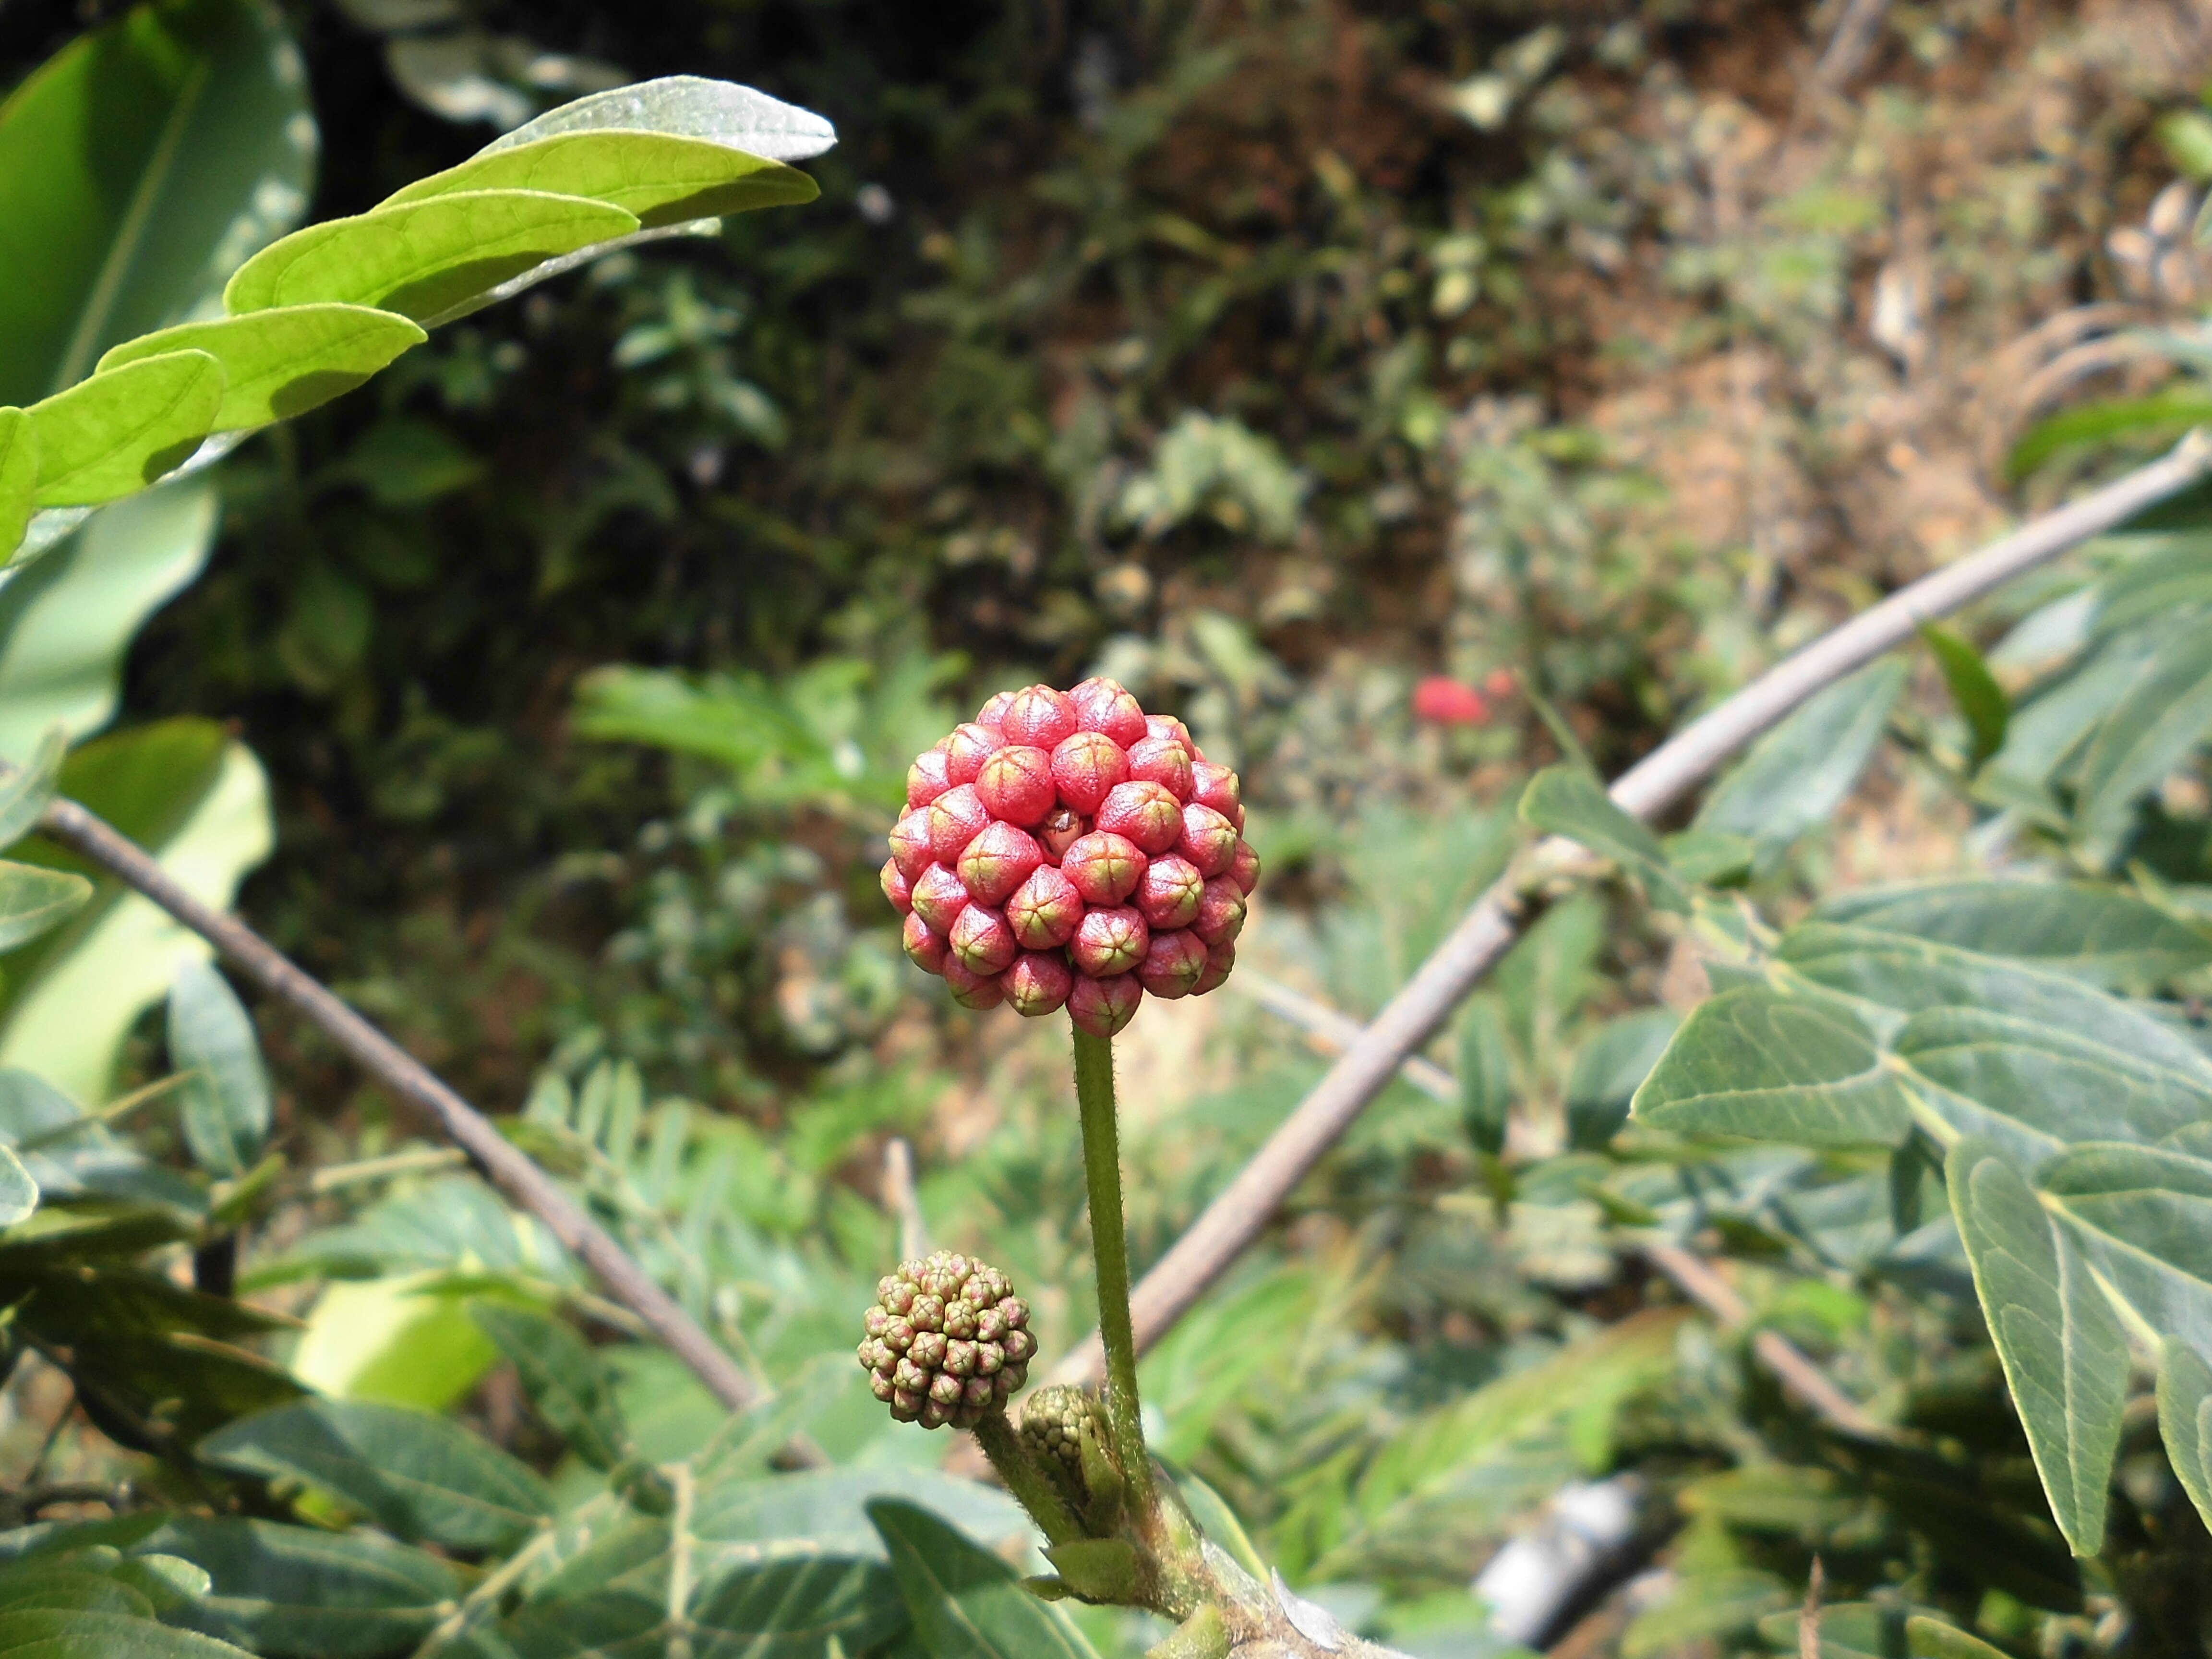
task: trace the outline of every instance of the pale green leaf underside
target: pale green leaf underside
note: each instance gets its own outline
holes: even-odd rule
[[[26,763],[0,780],[0,849],[12,845],[33,830],[55,794],[59,769],[68,747],[66,730],[58,725],[47,731]]]
[[[125,343],[107,352],[97,368],[103,374],[150,356],[185,349],[204,351],[222,364],[228,387],[213,422],[216,431],[255,428],[303,413],[361,385],[428,335],[416,322],[390,312],[345,303],[289,307],[207,322],[185,324]]]
[[[2078,782],[2077,831],[2089,857],[2102,863],[2116,856],[2133,822],[2137,801],[2161,781],[2212,727],[2212,629],[2193,628],[2173,636],[2138,675],[2105,719],[2082,761]]]
[[[2187,1343],[2169,1336],[2162,1344],[2156,1391],[2161,1438],[2176,1477],[2208,1525],[2212,1525],[2212,1367]]]
[[[11,950],[49,931],[86,903],[93,895],[93,885],[80,875],[0,860],[0,951]]]
[[[187,458],[210,430],[224,394],[224,373],[215,357],[204,351],[182,350],[143,360],[109,374],[97,375],[31,407],[27,412],[35,425],[40,465],[35,501],[40,507],[97,504],[142,489]]]
[[[37,1182],[12,1149],[0,1146],[0,1226],[12,1225],[30,1215],[36,1206],[40,1194]]]
[[[1970,1138],[1953,1147],[1946,1164],[1953,1206],[1989,1327],[2058,1526],[2077,1555],[2094,1555],[2103,1542],[2108,1486],[2125,1401],[2130,1358],[2124,1327],[2069,1237],[2057,1230],[2026,1180],[1993,1143]]]
[[[241,268],[224,290],[225,308],[234,316],[285,306],[333,302],[373,307],[419,319],[443,313],[549,259],[629,234],[640,228],[636,217],[621,209],[580,198],[528,191],[499,190],[437,197],[310,227],[270,246]]]
[[[409,185],[379,204],[380,210],[463,191],[523,190],[591,199],[629,211],[647,228],[815,199],[819,189],[809,176],[783,164],[702,139],[644,131],[606,130],[556,135],[516,147],[489,149],[452,168]]]
[[[34,425],[25,410],[0,407],[0,563],[21,544],[35,506],[39,449]]]
[[[1687,894],[1655,833],[1613,802],[1599,781],[1581,768],[1563,764],[1544,769],[1531,781],[1520,802],[1519,817],[1534,829],[1568,838],[1639,878],[1655,904],[1678,910],[1687,906]]]
[[[948,1659],[1096,1659],[1089,1644],[1059,1611],[1036,1599],[1020,1584],[1013,1569],[926,1510],[898,1500],[881,1499],[868,1504],[867,1513],[879,1532],[916,1632],[928,1653]]]
[[[172,1066],[189,1073],[179,1092],[179,1108],[187,1143],[199,1166],[219,1177],[240,1175],[256,1160],[266,1139],[271,1118],[270,1089],[252,1021],[219,969],[197,957],[180,965],[170,989],[167,1007],[167,1038]]]
[[[1711,793],[1694,821],[1698,828],[1744,835],[1770,848],[1783,846],[1826,820],[1851,789],[1879,742],[1891,708],[1907,678],[1907,665],[1893,657],[1863,670],[1814,696],[1761,739]]]

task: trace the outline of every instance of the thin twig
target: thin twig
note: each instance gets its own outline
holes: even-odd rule
[[[446,1084],[238,919],[216,910],[184,889],[146,852],[79,804],[58,799],[45,811],[40,825],[48,835],[86,856],[207,940],[261,988],[304,1017],[386,1090],[428,1114],[495,1186],[536,1218],[694,1372],[721,1403],[734,1412],[759,1400],[762,1391],[638,1263],[540,1168]]]
[[[1876,1438],[1885,1432],[1813,1359],[1778,1332],[1760,1329],[1751,1338],[1753,1354],[1790,1393],[1832,1425],[1855,1434]],[[1228,981],[1303,1030],[1329,1052],[1340,1052],[1361,1037],[1359,1023],[1328,1004],[1245,969]],[[1741,1330],[1752,1322],[1751,1309],[1714,1267],[1689,1250],[1662,1242],[1642,1246],[1645,1259],[1727,1330]],[[1409,1084],[1439,1101],[1455,1104],[1461,1097],[1458,1082],[1449,1073],[1423,1056],[1408,1056],[1400,1072]]]
[[[912,1260],[926,1255],[930,1249],[927,1221],[920,1204],[912,1146],[904,1137],[893,1136],[885,1143],[881,1190],[882,1203],[898,1224],[902,1258]]]
[[[1493,884],[1235,1177],[1136,1287],[1133,1311],[1139,1352],[1157,1342],[1262,1232],[1275,1211],[1521,934],[1522,865]],[[1820,690],[1911,639],[1921,624],[1947,615],[2188,486],[2212,470],[2212,440],[2197,431],[2168,454],[2068,506],[2041,516],[1980,551],[1915,582],[1789,658],[1656,749],[1611,786],[1613,802],[1639,818],[1655,818],[1711,775],[1722,763]],[[1095,1381],[1103,1361],[1095,1335],[1053,1371],[1055,1381]],[[1553,857],[1549,842],[1534,853]]]

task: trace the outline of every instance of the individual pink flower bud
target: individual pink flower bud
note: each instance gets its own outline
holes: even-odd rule
[[[909,914],[902,929],[902,947],[909,960],[926,972],[934,975],[943,971],[950,943],[945,933],[933,927],[918,914]]]
[[[1066,694],[1038,684],[1014,694],[1000,723],[1009,742],[1050,750],[1078,729],[1076,708]]]
[[[1208,967],[1208,947],[1188,929],[1152,933],[1135,974],[1147,992],[1165,1000],[1179,999],[1193,992]]]
[[[1096,830],[1124,836],[1148,855],[1163,854],[1176,848],[1182,833],[1182,805],[1169,791],[1157,783],[1133,781],[1116,786],[1101,804],[1095,822]]]
[[[1000,911],[979,904],[971,904],[961,912],[949,933],[950,945],[953,957],[959,964],[978,977],[999,975],[1012,963],[1018,950],[1012,931]]]
[[[1136,845],[1123,836],[1096,830],[1076,840],[1062,856],[1060,869],[1085,902],[1096,906],[1117,906],[1135,891],[1148,862]]]
[[[1072,734],[1052,750],[1051,769],[1060,803],[1085,817],[1095,813],[1109,793],[1128,776],[1127,752],[1103,733],[1085,731]]]
[[[1191,799],[1219,812],[1242,829],[1243,820],[1240,779],[1231,769],[1200,761],[1194,764],[1194,788]]]
[[[1190,929],[1209,945],[1232,941],[1239,935],[1246,920],[1247,908],[1244,896],[1227,877],[1212,878],[1206,883],[1198,915]]]
[[[936,857],[931,836],[928,809],[921,808],[910,811],[896,822],[888,837],[891,858],[911,884]]]
[[[1072,938],[1085,908],[1080,892],[1060,868],[1044,864],[1033,871],[1006,902],[1005,915],[1018,944],[1032,951],[1056,951]]]
[[[1149,941],[1149,931],[1140,914],[1133,907],[1095,908],[1086,912],[1069,946],[1073,963],[1083,974],[1097,979],[1130,973],[1144,957]]]
[[[1147,734],[1145,714],[1135,698],[1119,682],[1098,677],[1079,684],[1068,694],[1077,714],[1079,729],[1103,732],[1125,749],[1142,740]]]
[[[986,757],[1004,745],[1005,740],[998,727],[969,722],[958,726],[946,740],[947,777],[954,787],[974,782]]]
[[[885,896],[902,917],[911,912],[911,884],[899,868],[896,857],[885,860],[879,872],[879,882]]]
[[[1238,842],[1237,831],[1229,819],[1211,806],[1194,802],[1182,808],[1176,851],[1208,878],[1226,874],[1233,863]]]
[[[1179,718],[1169,715],[1147,714],[1146,720],[1148,736],[1154,738],[1170,738],[1182,743],[1194,762],[1200,758],[1199,748],[1186,725]]]
[[[1029,876],[1043,864],[1043,853],[1033,837],[1011,823],[994,821],[970,842],[957,861],[957,872],[971,896],[979,903],[995,907],[1002,904]]]
[[[993,820],[971,783],[963,783],[948,791],[929,806],[927,823],[934,861],[948,866],[954,865],[969,842]]]
[[[1133,1018],[1143,998],[1143,988],[1133,975],[1126,975],[1107,979],[1079,977],[1073,982],[1066,1006],[1075,1027],[1094,1036],[1109,1039],[1125,1029]]]
[[[1260,860],[1255,850],[1247,842],[1240,840],[1228,874],[1240,890],[1249,897],[1256,887],[1261,872]]]
[[[1012,690],[1001,690],[990,697],[978,712],[975,723],[981,726],[1003,728],[1003,722],[1018,694]]]
[[[1179,802],[1191,799],[1194,785],[1193,766],[1188,750],[1178,738],[1149,737],[1127,751],[1130,779],[1155,783],[1167,789]]]
[[[994,816],[1009,823],[1026,827],[1039,823],[1055,809],[1058,799],[1049,750],[1027,744],[1009,744],[987,757],[975,782],[979,798]]]
[[[1074,974],[1060,954],[1029,951],[1018,955],[1002,976],[1008,1002],[1024,1018],[1036,1018],[1055,1012],[1066,1004],[1074,981]]]
[[[910,899],[913,912],[939,933],[948,933],[962,911],[969,906],[971,895],[957,873],[942,865],[932,864],[912,886]]]
[[[1004,1000],[1004,987],[998,975],[981,975],[975,974],[948,951],[943,965],[942,974],[956,1003],[972,1010],[981,1011],[997,1006]]]
[[[1062,806],[1048,816],[1036,833],[1048,860],[1057,863],[1073,843],[1090,830],[1088,821],[1070,809]]]
[[[1150,927],[1156,932],[1186,927],[1196,918],[1202,896],[1205,878],[1188,859],[1172,854],[1148,862],[1133,899]]]
[[[907,804],[910,809],[925,806],[951,787],[947,773],[947,759],[942,744],[917,755],[907,775]]]
[[[1234,944],[1225,941],[1208,947],[1206,969],[1194,988],[1193,995],[1203,995],[1218,988],[1229,975],[1234,965],[1236,956]]]

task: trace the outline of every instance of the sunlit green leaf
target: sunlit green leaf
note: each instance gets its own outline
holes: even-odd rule
[[[46,933],[84,905],[92,897],[93,885],[81,876],[0,860],[0,951],[8,951]]]
[[[409,185],[379,204],[384,208],[465,191],[524,190],[592,199],[629,211],[646,228],[814,200],[819,189],[809,176],[787,166],[709,141],[663,133],[605,130],[579,131],[544,137],[520,145],[490,149],[453,167]]]
[[[33,830],[53,798],[62,763],[67,750],[66,732],[58,726],[49,730],[23,765],[0,775],[0,848],[10,846]]]
[[[118,344],[101,358],[97,369],[103,374],[147,357],[188,349],[206,352],[221,364],[227,378],[225,392],[212,424],[216,431],[257,427],[297,415],[355,388],[428,336],[417,323],[392,313],[356,305],[312,303],[210,321],[188,323]]]
[[[881,1536],[917,1637],[932,1659],[1094,1659],[1093,1650],[1063,1613],[1030,1595],[1012,1568],[923,1508],[895,1499],[879,1499],[867,1504],[867,1513]]]
[[[2160,1433],[2171,1468],[2201,1516],[2212,1525],[2212,1369],[2193,1346],[2178,1337],[2167,1336],[2162,1344],[2156,1389]]]
[[[167,1040],[172,1066],[190,1074],[179,1088],[179,1106],[187,1143],[199,1167],[217,1176],[235,1176],[252,1165],[266,1140],[272,1112],[270,1085],[253,1022],[222,973],[204,960],[191,959],[179,965],[167,996]]]
[[[738,84],[691,76],[671,76],[589,94],[535,118],[488,146],[486,153],[521,147],[556,134],[605,130],[660,132],[707,140],[756,155],[788,163],[821,154],[836,143],[835,127],[820,115]]]
[[[224,394],[224,373],[215,357],[202,350],[179,350],[145,359],[82,383],[30,407],[27,412],[35,426],[40,462],[36,501],[41,507],[96,504],[140,490],[186,459],[211,428]]]
[[[2102,1545],[2109,1484],[2126,1396],[2129,1357],[2124,1328],[2071,1241],[2056,1227],[2023,1176],[1991,1142],[1969,1138],[1953,1146],[1945,1167],[1954,1208],[1988,1324],[2057,1523],[2077,1555],[2094,1555]]]
[[[3,564],[22,540],[35,506],[39,450],[35,428],[27,411],[16,407],[0,407],[0,564]]]
[[[416,319],[435,317],[551,258],[627,234],[639,228],[635,216],[604,204],[535,191],[500,189],[443,196],[318,224],[275,242],[240,269],[224,290],[224,307],[234,316],[275,307],[335,302],[372,307]]]
[[[12,1149],[0,1146],[0,1226],[13,1225],[34,1212],[40,1195],[37,1183]]]
[[[1906,664],[1893,657],[1875,664],[1817,694],[1757,743],[1708,796],[1695,821],[1698,828],[1746,836],[1770,848],[1785,846],[1828,818],[1849,794],[1881,737],[1890,711],[1907,678]]]
[[[21,1654],[27,1659],[248,1659],[243,1650],[210,1638],[113,1612],[23,1610],[0,1613],[0,1656]]]
[[[398,1538],[469,1549],[496,1548],[514,1542],[552,1515],[550,1495],[529,1468],[447,1419],[405,1408],[363,1401],[308,1400],[240,1420],[200,1443],[201,1457],[222,1467],[260,1476],[300,1480],[363,1511]]]
[[[1564,764],[1544,769],[1533,779],[1522,797],[1518,815],[1530,827],[1572,840],[1600,856],[1612,860],[1642,881],[1654,904],[1674,909],[1686,908],[1688,896],[1655,833],[1613,802],[1594,775],[1578,767]]]

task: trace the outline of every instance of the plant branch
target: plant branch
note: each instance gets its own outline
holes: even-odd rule
[[[1236,1176],[1137,1286],[1132,1308],[1139,1352],[1159,1340],[1261,1233],[1277,1208],[1521,935],[1524,864],[1494,883]],[[1616,804],[1641,819],[1656,817],[1710,776],[1722,763],[1823,689],[1912,638],[1918,627],[1956,611],[2196,482],[2212,469],[2212,438],[2194,431],[2171,453],[1911,584],[1790,657],[1672,738],[1616,781],[1609,792]],[[1100,1376],[1103,1361],[1095,1337],[1055,1368],[1054,1380],[1083,1381]],[[1534,852],[1552,857],[1572,846],[1547,842]]]
[[[1073,1030],[1073,1048],[1103,1341],[1102,1358],[1107,1417],[1129,1489],[1129,1507],[1139,1517],[1150,1517],[1156,1507],[1151,1468],[1143,1437],[1137,1378],[1137,1347],[1132,1323],[1129,1265],[1123,1214],[1111,1041],[1079,1030]]]
[[[305,1018],[381,1085],[431,1116],[484,1176],[511,1200],[538,1218],[650,1331],[691,1370],[725,1407],[737,1412],[758,1401],[763,1392],[636,1261],[539,1167],[443,1081],[370,1024],[367,1019],[237,919],[202,902],[169,876],[149,854],[88,810],[73,801],[56,799],[40,818],[46,833],[87,857],[210,943],[259,987]]]

